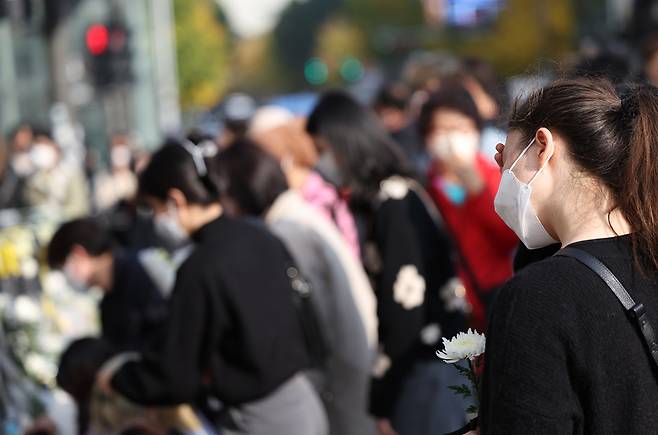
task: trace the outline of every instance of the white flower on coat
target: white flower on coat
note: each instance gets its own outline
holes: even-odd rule
[[[485,352],[485,348],[486,338],[484,334],[480,334],[470,329],[466,333],[461,332],[450,340],[443,338],[444,350],[436,352],[437,356],[442,359],[447,363],[455,363],[461,360],[466,359],[472,360],[481,355]]]
[[[396,176],[388,178],[380,183],[380,200],[385,201],[389,199],[400,200],[404,198],[407,194],[409,190],[408,182],[402,177]]]
[[[471,313],[471,307],[466,296],[466,289],[462,282],[459,278],[452,278],[440,291],[440,297],[444,304],[447,311],[450,312],[461,311],[465,313]]]
[[[426,286],[425,280],[419,273],[417,268],[412,265],[405,265],[399,271],[393,289],[395,302],[402,305],[406,310],[410,310],[422,305],[424,301]]]
[[[31,324],[39,322],[41,315],[41,311],[38,305],[29,296],[21,295],[15,299],[13,308],[15,317],[20,323]]]
[[[378,353],[377,359],[373,368],[373,376],[378,379],[383,378],[386,373],[390,368],[392,363],[390,357],[382,353]]]
[[[433,345],[437,343],[441,337],[441,332],[442,332],[440,327],[437,323],[433,323],[426,326],[422,329],[420,334],[421,340],[424,344],[429,346]]]

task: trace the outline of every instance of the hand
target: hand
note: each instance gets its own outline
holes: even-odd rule
[[[470,431],[465,434],[466,435],[479,435],[479,430],[475,429],[477,430]]]
[[[397,435],[397,433],[393,428],[390,422],[390,420],[386,419],[378,419],[377,422],[378,435]]]
[[[497,163],[501,170],[501,172],[504,165],[503,158],[503,153],[505,148],[505,144],[500,143],[496,145],[496,150],[497,152],[495,156],[495,159]]]

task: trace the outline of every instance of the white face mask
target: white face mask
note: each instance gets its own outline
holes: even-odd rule
[[[509,169],[504,171],[494,203],[496,212],[509,227],[513,230],[528,249],[538,249],[558,242],[548,234],[540,221],[531,203],[532,183],[540,174],[552,156],[552,154],[527,184],[520,181],[514,174],[512,170],[534,142],[534,137]]]
[[[76,268],[69,259],[64,265],[62,271],[69,284],[74,288],[72,289],[79,291],[83,291],[89,287],[83,280],[79,278],[79,274],[76,272]]]
[[[155,231],[165,242],[173,247],[179,247],[187,242],[189,237],[178,221],[176,207],[170,204],[166,213],[156,216],[154,220],[154,227]]]
[[[131,164],[132,154],[129,146],[125,145],[117,145],[112,149],[111,154],[111,162],[113,167],[118,168],[126,168]]]
[[[35,167],[39,169],[50,169],[56,166],[58,157],[57,151],[51,145],[43,143],[35,143],[30,152],[30,156]]]
[[[451,132],[449,133],[436,135],[431,140],[429,149],[430,153],[434,158],[445,161],[456,157],[464,161],[473,161],[477,155],[478,147],[478,134],[458,132]]]

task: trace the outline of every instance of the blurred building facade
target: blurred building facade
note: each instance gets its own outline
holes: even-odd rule
[[[154,148],[165,134],[177,131],[180,127],[173,19],[173,9],[169,0],[0,0],[0,129],[5,133],[22,120],[53,125],[55,132],[69,132],[64,139],[88,144],[92,149],[103,150],[112,134],[130,134],[138,144],[146,148]]]

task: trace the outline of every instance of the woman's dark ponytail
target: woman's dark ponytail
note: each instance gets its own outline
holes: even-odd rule
[[[620,189],[617,199],[617,204],[633,230],[632,236],[636,254],[640,252],[644,263],[653,270],[658,270],[658,107],[658,88],[647,85],[641,85],[632,89],[622,98],[620,110],[621,122],[628,126],[628,154],[619,185]]]

